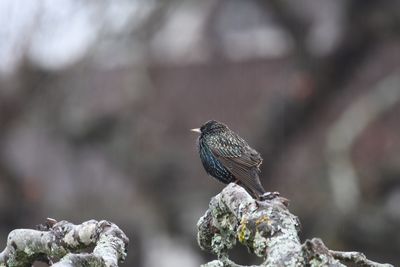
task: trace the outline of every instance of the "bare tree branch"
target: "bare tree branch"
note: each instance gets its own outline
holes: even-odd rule
[[[329,180],[333,193],[333,198],[336,205],[341,212],[346,213],[350,212],[356,208],[361,200],[360,183],[351,159],[351,151],[355,142],[358,138],[371,123],[400,102],[400,90],[397,88],[400,83],[400,71],[398,70],[386,77],[374,87],[357,100],[348,108],[343,111],[341,116],[333,125],[329,131],[327,138],[326,155],[328,167]]]
[[[301,244],[298,234],[299,230],[299,222],[297,217],[289,212],[286,205],[288,200],[278,196],[264,201],[254,200],[243,188],[235,184],[229,184],[221,193],[212,198],[208,210],[198,223],[198,243],[201,248],[218,256],[218,260],[212,261],[204,265],[205,267],[222,266],[242,267],[229,259],[228,251],[233,248],[238,241],[259,257],[266,259],[259,267],[286,266],[346,266],[339,261],[344,259],[344,254],[332,253],[319,238],[308,240]],[[388,267],[393,265],[377,265],[373,262],[367,260],[359,261],[360,257],[346,257],[355,264],[365,264],[359,266]]]
[[[40,230],[24,229],[17,229],[10,232],[7,241],[7,245],[3,252],[0,253],[0,267],[7,266],[31,266],[34,261],[44,261],[48,263],[52,266],[62,267],[95,266],[114,267],[124,260],[126,256],[127,247],[129,240],[125,234],[114,224],[104,220],[100,221],[90,220],[79,225],[75,225],[66,221],[57,222],[52,219],[48,219],[46,225],[40,227]],[[86,250],[93,248],[91,253],[82,252],[82,250]],[[53,265],[53,261],[59,261]]]
[[[359,252],[348,252],[336,251],[330,250],[329,252],[331,253],[333,257],[342,261],[347,262],[351,262],[357,264],[357,266],[376,267],[389,267],[393,265],[388,264],[383,264],[368,260],[364,254]]]
[[[273,106],[268,111],[265,136],[268,146],[261,152],[270,164],[261,165],[262,171],[265,176],[270,176],[275,161],[285,152],[290,140],[311,125],[313,117],[323,108],[330,99],[344,90],[346,84],[375,47],[380,32],[371,21],[376,15],[382,3],[377,1],[353,0],[346,4],[346,13],[344,31],[335,49],[329,54],[325,56],[315,56],[307,52],[305,41],[305,33],[306,23],[298,16],[289,10],[290,6],[286,5],[280,1],[262,1],[267,7],[271,7],[281,25],[290,33],[295,41],[296,56],[299,68],[296,74],[298,82],[294,83],[291,95],[275,102]],[[381,27],[393,27],[390,25],[381,25]]]

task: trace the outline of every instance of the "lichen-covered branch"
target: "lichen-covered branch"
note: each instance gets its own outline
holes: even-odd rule
[[[265,259],[259,267],[288,266],[345,266],[341,261],[345,260],[328,249],[320,239],[306,240],[302,245],[298,236],[299,226],[298,218],[289,212],[286,199],[275,195],[269,199],[262,201],[255,200],[241,187],[235,184],[229,184],[221,193],[212,198],[208,210],[198,223],[198,243],[202,249],[217,255],[218,259],[203,265],[205,267],[227,266],[232,267],[242,267],[229,259],[228,252],[235,245],[237,241],[246,246],[250,252]],[[378,265],[364,265],[369,261],[363,261],[364,266],[380,266]],[[353,260],[357,265],[360,261]],[[384,267],[393,265],[380,265]]]
[[[61,267],[77,267],[82,266],[111,267],[115,267],[125,259],[129,240],[122,230],[116,225],[110,222],[104,220],[100,221],[91,220],[78,225],[73,224],[67,221],[62,221],[58,222],[52,219],[47,219],[46,224],[39,226],[39,230],[25,229],[17,229],[10,232],[7,241],[7,246],[0,254],[0,267],[30,267],[34,261],[42,261],[47,262],[50,266]],[[86,251],[92,250],[91,254]]]
[[[383,264],[372,261],[366,258],[366,257],[363,253],[357,252],[350,252],[336,251],[330,250],[330,253],[336,258],[342,261],[347,262],[351,262],[356,264],[359,266],[380,267],[390,267],[393,265],[387,264]]]

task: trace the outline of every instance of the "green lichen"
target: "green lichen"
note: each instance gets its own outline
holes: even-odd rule
[[[254,238],[253,244],[253,250],[255,254],[259,257],[262,257],[266,255],[266,250],[268,242],[268,241],[261,233],[257,231]]]
[[[244,244],[248,244],[247,243],[246,241],[250,238],[251,232],[247,226],[247,222],[249,222],[244,218],[243,218],[237,230],[237,237],[240,243]]]
[[[249,251],[259,257],[264,257],[268,254],[268,258],[261,266],[293,266],[301,252],[301,247],[297,234],[296,223],[297,225],[296,217],[290,214],[282,204],[282,206],[276,205],[271,202],[257,202],[239,186],[235,185],[228,185],[223,191],[211,200],[208,213],[209,217],[203,216],[198,223],[199,232],[198,237],[199,244],[203,244],[202,249],[207,243],[207,250],[217,255],[220,261],[215,261],[209,264],[219,264],[224,263],[224,266],[240,266],[225,258],[228,252],[235,244],[238,241],[249,249]],[[292,255],[286,259],[285,257],[294,251],[296,255]],[[283,263],[287,260],[288,265],[278,265]],[[213,229],[209,231],[205,230],[206,227]],[[213,265],[204,265],[208,267]],[[281,218],[286,216],[289,218]]]

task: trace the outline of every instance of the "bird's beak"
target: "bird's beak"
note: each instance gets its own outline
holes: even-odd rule
[[[192,129],[189,130],[193,132],[201,133],[200,128],[194,128]]]

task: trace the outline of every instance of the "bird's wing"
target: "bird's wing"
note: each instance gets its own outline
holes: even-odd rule
[[[262,163],[262,159],[259,153],[253,149],[249,147],[246,143],[244,144],[228,142],[222,142],[218,148],[213,148],[212,151],[215,156],[222,164],[226,168],[231,172],[233,176],[241,182],[246,187],[253,191],[259,194],[263,194],[265,191],[262,186],[259,179],[259,167]]]

